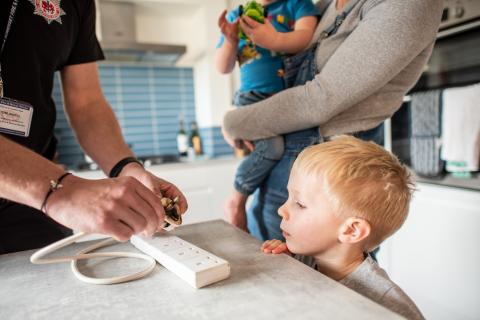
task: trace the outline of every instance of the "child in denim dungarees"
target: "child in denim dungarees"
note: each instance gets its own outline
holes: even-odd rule
[[[239,9],[233,10],[227,14],[223,12],[219,20],[219,26],[222,32],[221,40],[217,47],[216,66],[221,73],[230,73],[238,60],[240,68],[241,86],[235,96],[234,104],[239,107],[248,105],[263,100],[276,93],[285,89],[284,68],[283,59],[286,54],[294,54],[305,49],[310,42],[317,23],[318,11],[311,0],[280,0],[272,1],[264,0],[259,2],[264,6],[266,13],[266,18],[261,32],[250,33],[249,25],[258,23],[248,17],[239,22]],[[284,142],[281,136],[268,139],[254,141],[255,150],[239,165],[234,182],[235,191],[227,201],[225,208],[227,218],[238,217],[245,217],[245,204],[247,199],[261,184],[284,153]],[[238,39],[238,27],[239,23],[249,40]],[[246,230],[246,219],[242,221],[229,221]]]

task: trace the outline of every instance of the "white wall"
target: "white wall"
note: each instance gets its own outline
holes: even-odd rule
[[[427,319],[454,319],[459,320],[466,319],[480,319],[480,239],[478,235],[478,227],[480,223],[480,192],[447,187],[424,184],[418,184],[419,191],[415,195],[410,208],[409,216],[405,224],[393,237],[382,244],[379,254],[379,261],[382,267],[386,269],[392,279],[403,288],[417,304]]]
[[[169,44],[176,45],[186,45],[187,51],[176,64],[180,66],[193,66],[200,55],[204,54],[205,46],[204,22],[201,16],[201,6],[181,4],[177,5],[177,10],[168,5],[156,4],[144,4],[140,3],[136,5],[136,16],[137,40],[141,42],[148,42]],[[202,20],[198,20],[200,16]]]
[[[230,108],[234,90],[233,85],[233,75],[220,75],[215,68],[214,59],[216,47],[220,34],[217,24],[218,16],[228,5],[227,0],[214,0],[190,3],[163,0],[158,3],[151,2],[145,3],[137,3],[136,17],[137,27],[137,39],[142,42],[155,42],[167,44],[181,44],[187,46],[187,53],[178,61],[178,66],[188,66],[194,68],[195,91],[195,99],[197,111],[197,120],[200,127],[220,126],[225,112]]]

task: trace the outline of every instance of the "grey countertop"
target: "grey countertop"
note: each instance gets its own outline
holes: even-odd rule
[[[195,289],[158,264],[153,273],[143,279],[118,285],[91,285],[80,282],[74,276],[68,263],[49,265],[32,265],[28,260],[33,251],[27,251],[0,256],[0,319],[197,319],[353,319],[400,319],[400,317],[286,255],[270,256],[260,252],[259,247],[261,243],[247,234],[220,220],[184,226],[172,232],[178,236],[229,261],[232,269],[231,278],[201,289]],[[81,264],[83,272],[97,276],[118,275],[137,270],[144,265],[144,261],[132,259],[115,259],[107,261],[96,260]],[[130,243],[124,243],[113,246],[114,251],[136,251]],[[65,248],[59,254],[73,254],[86,244],[82,243]]]

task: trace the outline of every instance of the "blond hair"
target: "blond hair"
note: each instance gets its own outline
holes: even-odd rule
[[[401,227],[406,219],[412,194],[415,189],[410,172],[395,156],[373,142],[366,142],[350,136],[340,136],[334,140],[307,148],[299,155],[292,168],[293,172],[321,178],[326,192],[331,200],[338,215],[345,218],[352,217],[362,218],[371,224],[371,233],[367,239],[366,250],[372,250]]]

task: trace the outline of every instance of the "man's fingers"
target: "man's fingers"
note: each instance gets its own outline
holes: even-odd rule
[[[153,208],[154,212],[158,219],[157,221],[157,225],[155,229],[155,230],[159,228],[160,223],[164,221],[165,217],[165,212],[159,197],[155,195],[152,191],[139,182],[136,186],[135,190],[138,195]]]
[[[139,214],[141,214],[146,220],[147,224],[145,228],[146,232],[151,235],[157,230],[159,223],[159,219],[156,213],[154,208],[142,197],[142,195],[135,191],[135,196],[130,200],[129,204],[132,209]]]
[[[141,214],[135,210],[128,206],[123,206],[119,208],[118,207],[115,218],[120,221],[121,221],[133,230],[133,233],[136,234],[142,232],[147,226],[147,221],[145,217]]]
[[[180,214],[184,214],[187,211],[188,207],[188,203],[185,196],[184,196],[182,192],[181,192],[176,188],[177,190],[176,195],[174,198],[177,196],[179,197],[179,201],[178,204],[180,212]]]
[[[178,204],[180,212],[178,213],[182,214],[185,213],[188,208],[188,204],[186,198],[180,190],[174,185],[168,182],[165,182],[169,184],[168,189],[164,190],[165,196],[166,196],[173,200],[177,197],[178,197]]]
[[[107,234],[111,235],[113,237],[118,241],[123,242],[128,241],[134,233],[134,230],[123,222],[119,221],[121,220],[117,220],[111,224],[107,230],[105,230]]]

